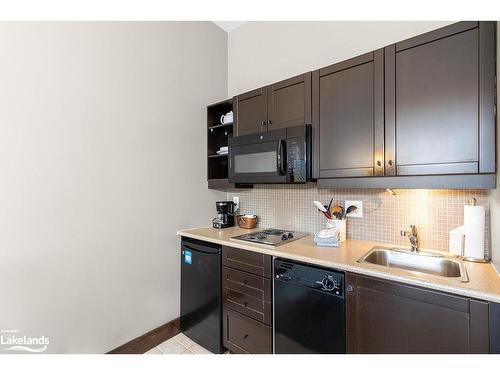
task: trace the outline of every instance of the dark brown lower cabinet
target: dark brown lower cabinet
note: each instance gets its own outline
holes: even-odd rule
[[[346,335],[347,353],[489,353],[489,304],[484,302],[384,280],[348,273],[346,273]]]
[[[242,354],[272,354],[272,329],[268,326],[244,315],[223,306],[223,345],[232,352]]]
[[[346,272],[345,282],[346,322],[346,345],[347,353],[384,353],[388,354],[405,353],[413,354],[424,353],[430,354],[481,353],[500,353],[500,304],[492,303],[386,280]],[[223,333],[223,345],[233,353],[248,354],[272,354],[272,327],[273,323],[272,308],[272,256],[231,247],[224,246],[222,251]]]
[[[223,246],[222,257],[223,327],[223,345],[232,352],[236,353],[261,354],[272,354],[272,282],[271,278],[272,260],[271,256],[231,247]]]
[[[490,303],[489,318],[490,343],[490,354],[500,354],[500,303]]]

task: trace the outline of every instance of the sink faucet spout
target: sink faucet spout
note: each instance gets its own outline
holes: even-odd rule
[[[411,251],[414,252],[418,253],[420,251],[419,248],[419,241],[417,229],[415,225],[410,225],[410,231],[401,231],[400,234],[401,236],[408,237],[411,247]]]

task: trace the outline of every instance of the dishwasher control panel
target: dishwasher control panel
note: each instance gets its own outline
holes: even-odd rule
[[[299,285],[329,293],[340,297],[344,297],[344,274],[343,272],[302,264],[281,259],[275,259],[274,264],[274,277],[276,281]]]

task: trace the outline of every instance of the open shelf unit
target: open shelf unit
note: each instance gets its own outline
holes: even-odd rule
[[[221,147],[228,146],[228,140],[233,134],[233,122],[222,124],[220,121],[222,116],[233,110],[232,98],[224,101],[207,106],[207,171],[208,187],[212,189],[224,190],[238,188],[245,188],[252,187],[252,185],[236,185],[228,182],[228,154],[220,155],[216,153]]]

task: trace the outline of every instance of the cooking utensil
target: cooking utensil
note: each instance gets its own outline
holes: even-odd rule
[[[332,197],[328,205],[327,210],[330,214],[330,209],[333,201],[333,197]]]
[[[344,209],[341,205],[332,207],[330,212],[331,216],[335,216],[337,219],[341,220],[343,217],[344,213]]]
[[[253,229],[256,227],[257,223],[257,216],[255,215],[237,215],[236,218],[238,225],[240,228],[249,229]]]
[[[357,206],[352,205],[348,207],[345,213],[344,219],[345,218],[346,218],[348,214],[349,214],[357,210]]]
[[[321,202],[317,201],[313,201],[314,205],[324,214],[327,219],[331,219],[332,218],[330,212],[327,211],[327,210]]]

